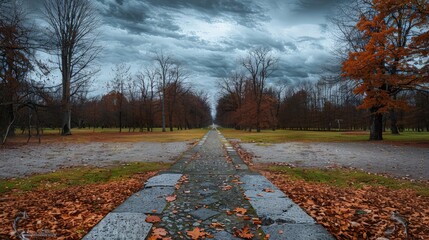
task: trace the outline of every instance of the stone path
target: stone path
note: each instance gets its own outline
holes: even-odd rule
[[[263,176],[250,171],[219,131],[211,130],[207,134],[196,147],[184,153],[182,157],[167,171],[151,179],[145,184],[145,188],[132,196],[116,209],[107,215],[84,239],[143,239],[157,228],[166,230],[172,239],[192,239],[187,233],[197,229],[207,233],[206,237],[213,237],[213,239],[238,239],[239,233],[248,231],[254,236],[246,239],[262,239],[269,235],[271,239],[334,239],[323,227],[319,225],[298,206],[288,198]],[[161,217],[161,222],[153,224],[145,221],[147,215],[155,215]],[[168,196],[175,196],[175,200],[170,202],[165,201]]]

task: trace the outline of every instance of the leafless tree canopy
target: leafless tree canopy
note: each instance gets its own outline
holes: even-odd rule
[[[89,0],[47,0],[44,2],[45,10],[44,12],[45,18],[49,25],[49,31],[48,36],[50,36],[51,44],[49,44],[57,54],[59,67],[62,73],[62,97],[63,121],[62,134],[70,134],[70,120],[71,116],[70,111],[70,97],[79,90],[94,72],[89,68],[100,51],[100,47],[96,46],[96,30],[98,26],[98,20],[96,12],[93,9]]]

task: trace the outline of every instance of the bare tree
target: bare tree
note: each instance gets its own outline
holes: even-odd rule
[[[130,83],[131,83],[132,78],[130,72],[130,66],[122,63],[123,64],[118,64],[114,67],[113,71],[115,75],[111,84],[112,92],[115,92],[117,98],[114,104],[118,106],[119,133],[120,132],[122,132],[123,122],[123,113],[124,97],[125,99],[124,92],[124,87],[125,87]]]
[[[156,54],[155,61],[157,65],[157,71],[159,78],[159,85],[160,91],[159,91],[161,99],[162,121],[162,132],[166,132],[165,105],[166,88],[168,84],[168,75],[172,70],[174,67],[174,62],[171,56],[167,55],[166,55],[162,52]]]
[[[183,82],[188,76],[187,72],[185,71],[181,65],[177,64],[176,63],[168,74],[168,79],[166,95],[168,102],[167,106],[168,116],[168,122],[170,130],[171,131],[173,131],[173,116],[176,112],[175,109],[177,102],[178,98],[183,94],[190,90],[186,89],[183,83]]]
[[[264,92],[266,88],[266,82],[268,77],[275,71],[278,59],[273,56],[269,48],[264,48],[260,47],[253,50],[249,52],[247,57],[243,58],[241,62],[243,67],[247,70],[250,75],[251,86],[253,92],[254,102],[256,110],[256,129],[259,133],[261,129],[261,105],[263,98]]]
[[[89,68],[92,63],[93,63],[101,49],[96,43],[96,31],[98,24],[98,18],[89,0],[45,0],[44,5],[44,15],[49,26],[50,46],[57,54],[59,67],[62,74],[62,99],[61,103],[62,107],[62,135],[67,135],[71,134],[71,103],[72,89],[78,90],[80,86],[84,86],[83,82],[87,81],[96,71]]]
[[[140,95],[140,99],[141,105],[139,109],[141,121],[142,121],[141,126],[141,131],[143,131],[143,125],[145,124],[148,132],[153,130],[154,122],[154,100],[156,92],[155,90],[157,73],[156,69],[152,68],[146,68],[143,73],[142,71],[136,75],[137,81],[138,90]]]
[[[30,59],[33,51],[30,45],[30,35],[31,29],[25,25],[25,12],[20,1],[0,1],[0,59],[1,63],[0,68],[0,136],[3,137],[2,142],[6,142],[6,137],[14,134],[14,126],[16,111],[26,105],[24,104],[29,93],[29,84],[27,81],[27,73],[31,70],[32,66]]]

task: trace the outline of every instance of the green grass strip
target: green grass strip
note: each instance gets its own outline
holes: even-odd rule
[[[283,174],[286,174],[293,179],[302,180],[309,182],[314,182],[326,184],[337,187],[344,188],[350,187],[361,188],[364,186],[383,186],[393,190],[404,189],[411,189],[416,191],[418,195],[429,197],[429,184],[422,182],[414,182],[407,180],[401,180],[373,174],[369,174],[365,172],[355,170],[339,169],[323,169],[291,168],[287,166],[269,166],[263,170],[274,172],[279,172]]]
[[[162,170],[168,168],[171,164],[151,162],[149,163],[135,162],[137,163],[131,163],[104,168],[84,167],[70,168],[58,170],[54,172],[45,174],[39,174],[24,178],[20,178],[5,180],[0,180],[0,193],[5,193],[14,190],[18,190],[27,191],[46,188],[61,189],[73,186],[79,186],[98,183],[104,183],[117,180],[129,178],[138,173],[143,173]]]

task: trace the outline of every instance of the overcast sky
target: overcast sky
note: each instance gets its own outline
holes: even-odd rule
[[[270,81],[285,82],[297,82],[307,80],[317,80],[327,67],[333,64],[332,50],[333,42],[327,17],[335,10],[338,0],[96,0],[94,4],[101,16],[100,39],[99,43],[104,47],[97,64],[101,70],[97,77],[93,89],[105,89],[106,82],[113,79],[112,67],[119,63],[127,63],[132,65],[133,73],[153,62],[154,52],[161,50],[166,54],[174,56],[190,73],[189,81],[198,89],[204,89],[209,91],[213,102],[216,97],[216,81],[237,68],[239,58],[245,56],[250,49],[262,46],[272,48],[279,60],[279,67]],[[40,12],[42,0],[27,0],[30,12]]]

